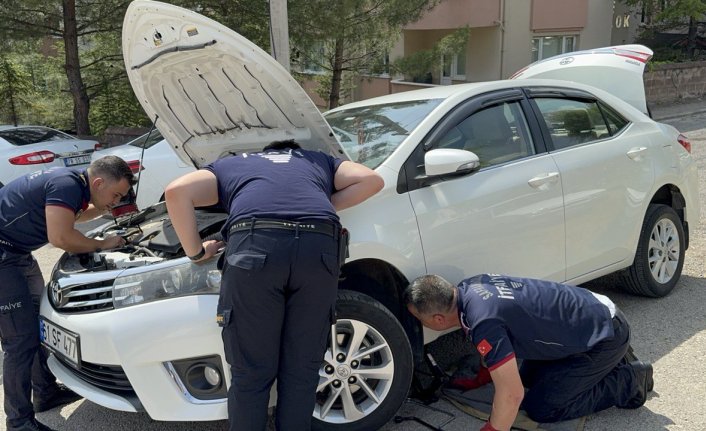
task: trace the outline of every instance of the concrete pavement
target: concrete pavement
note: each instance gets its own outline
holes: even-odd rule
[[[650,109],[654,120],[662,122],[690,115],[700,114],[706,112],[706,100],[698,99],[688,99],[676,103],[666,104],[650,104]]]

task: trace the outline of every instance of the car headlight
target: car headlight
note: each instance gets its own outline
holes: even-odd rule
[[[196,264],[189,261],[183,264],[122,276],[115,279],[113,287],[113,304],[116,309],[147,302],[181,296],[205,294],[218,294],[220,289],[221,273],[216,267],[217,258],[201,264]]]

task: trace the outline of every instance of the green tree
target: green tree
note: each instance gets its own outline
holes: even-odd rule
[[[4,53],[0,55],[0,100],[2,100],[2,104],[0,104],[0,122],[16,125],[22,123],[23,119],[21,113],[24,109],[32,106],[33,94],[33,87],[30,74],[14,59],[9,55]]]
[[[64,65],[69,90],[73,101],[73,114],[76,133],[80,135],[87,135],[91,133],[89,118],[90,100],[98,94],[97,92],[89,93],[81,68],[92,66],[97,63],[119,59],[119,51],[105,57],[94,59],[87,64],[80,64],[79,47],[89,43],[88,38],[93,35],[109,32],[119,32],[124,14],[130,0],[3,0],[0,4],[0,36],[31,39],[56,38],[63,42]]]
[[[392,71],[396,73],[401,73],[413,81],[423,81],[425,75],[439,69],[441,66],[439,59],[443,56],[447,58],[455,54],[461,53],[465,49],[470,33],[468,26],[457,30],[443,37],[430,49],[417,51],[409,55],[396,60],[392,65]]]
[[[643,10],[645,15],[650,18],[650,30],[657,31],[663,31],[688,26],[688,30],[686,42],[686,53],[689,58],[693,58],[696,50],[696,42],[698,26],[699,22],[703,20],[706,13],[706,1],[702,0],[622,0],[626,5],[639,7]]]
[[[289,24],[289,32],[295,51],[293,61],[303,65],[312,64],[322,69],[330,78],[319,80],[329,86],[326,92],[329,109],[339,105],[344,74],[353,77],[364,72],[373,72],[381,67],[390,48],[399,37],[402,26],[416,21],[427,11],[437,4],[439,0],[290,0],[288,4]]]

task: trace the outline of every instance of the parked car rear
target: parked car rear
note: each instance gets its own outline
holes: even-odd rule
[[[39,170],[44,170],[54,167],[79,167],[86,166],[90,163],[91,155],[99,146],[98,141],[79,139],[58,130],[42,126],[17,126],[1,125],[0,130],[0,187],[18,177]]]

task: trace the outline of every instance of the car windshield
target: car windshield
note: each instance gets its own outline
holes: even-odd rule
[[[141,148],[144,146],[145,149],[149,148],[159,142],[163,139],[162,135],[158,131],[154,130],[151,134],[147,134],[143,135],[136,139],[128,143],[129,145]]]
[[[324,116],[338,139],[352,160],[373,169],[380,165],[443,99],[427,99],[386,104],[365,106],[333,112]]]
[[[3,138],[11,144],[17,146],[29,145],[41,142],[67,140],[76,139],[68,134],[52,129],[43,127],[24,127],[20,128],[0,131],[0,138]]]

